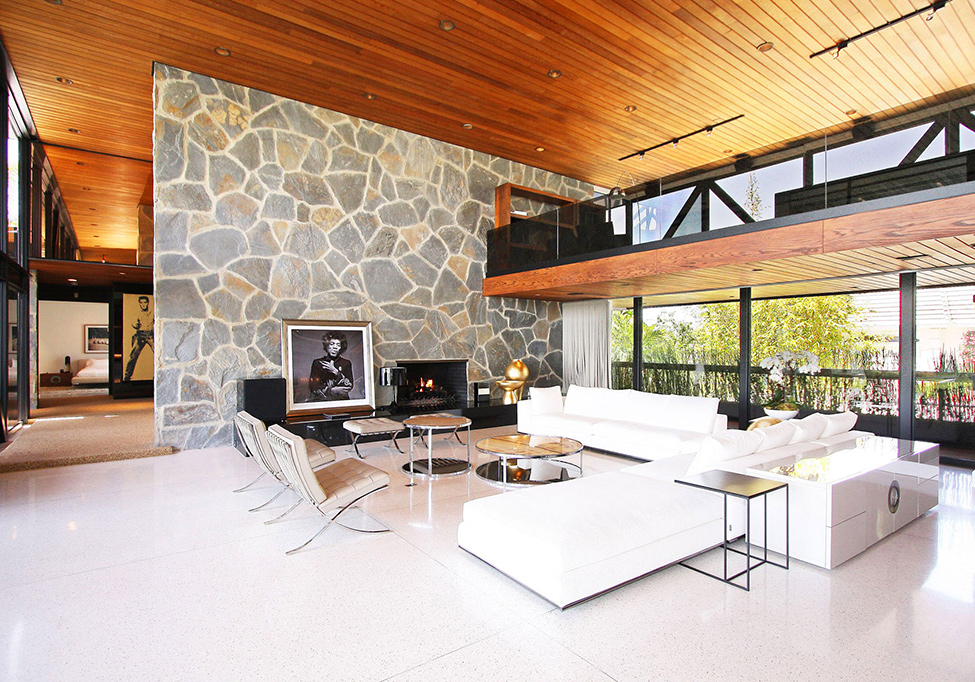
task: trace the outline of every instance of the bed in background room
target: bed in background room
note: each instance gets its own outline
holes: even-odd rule
[[[96,359],[86,359],[78,360],[76,370],[73,375],[71,380],[72,386],[107,386],[109,381],[108,358],[100,358]]]

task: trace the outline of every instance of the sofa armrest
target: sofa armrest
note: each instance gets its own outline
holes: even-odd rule
[[[712,431],[712,433],[716,433],[728,430],[728,416],[720,413],[716,415]]]
[[[531,433],[531,424],[532,410],[531,399],[519,401],[516,405],[517,411],[517,428],[520,433]]]

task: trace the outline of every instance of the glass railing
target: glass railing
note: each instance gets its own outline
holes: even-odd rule
[[[780,152],[781,161],[769,162],[769,158],[736,157],[735,170],[724,176],[712,172],[703,180],[701,172],[687,171],[615,193],[529,217],[512,217],[512,224],[488,231],[488,276],[543,267],[574,260],[609,255],[605,252],[628,250],[669,239],[698,235],[761,221],[780,220],[795,221],[801,214],[975,181],[975,133],[956,122],[950,124],[960,132],[947,136],[942,118],[878,134],[862,125],[844,134],[806,142],[789,158]],[[676,155],[693,139],[658,154]],[[633,164],[647,163],[635,158]]]

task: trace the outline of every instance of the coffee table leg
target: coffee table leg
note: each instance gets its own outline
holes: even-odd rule
[[[428,472],[431,477],[433,476],[432,459],[432,449],[433,435],[434,429],[430,428],[428,431]]]
[[[470,422],[467,426],[467,443],[466,441],[467,455],[468,469],[471,470],[471,458],[470,445],[471,441],[470,432]]]

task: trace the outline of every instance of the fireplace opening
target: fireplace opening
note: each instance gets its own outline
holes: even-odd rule
[[[465,406],[467,401],[467,360],[417,360],[415,361],[397,361],[398,365],[406,368],[406,383],[397,390],[396,404],[398,408],[418,412],[429,412]]]

